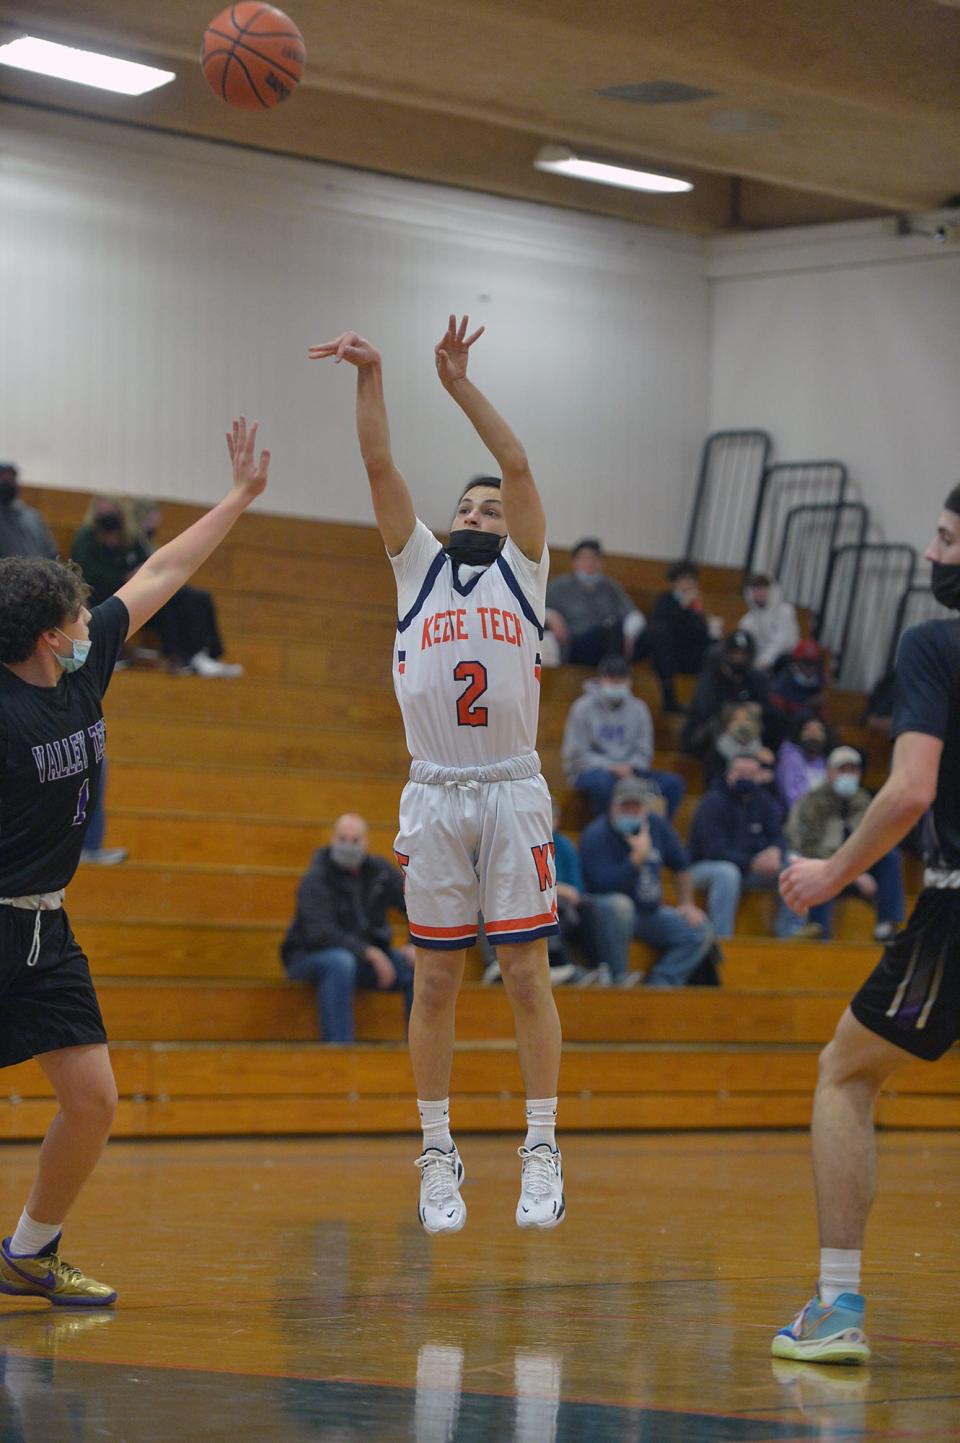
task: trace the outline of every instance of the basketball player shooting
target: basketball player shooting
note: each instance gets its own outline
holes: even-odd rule
[[[924,886],[906,926],[887,946],[883,957],[841,1018],[834,1037],[821,1056],[811,1127],[821,1248],[818,1290],[793,1323],[776,1334],[771,1351],[777,1356],[818,1363],[864,1363],[870,1355],[860,1283],[862,1249],[875,1186],[874,1106],[882,1085],[896,1069],[916,1059],[936,1062],[960,1036],[960,620],[931,620],[908,629],[901,640],[896,667],[896,693],[891,732],[895,740],[891,772],[857,829],[830,860],[798,860],[781,875],[781,892],[798,913],[834,897],[897,844],[923,816]],[[960,484],[948,496],[926,559],[932,563],[932,593],[942,605],[960,612]]]
[[[266,484],[270,453],[255,456],[256,423],[248,430],[242,417],[227,436],[234,485],[221,502],[176,538],[158,549],[117,593],[91,611],[85,605],[89,590],[74,563],[19,557],[0,559],[0,1054],[3,1068],[35,1057],[56,1093],[58,1109],[41,1146],[36,1179],[14,1233],[0,1242],[0,1293],[18,1297],[43,1297],[56,1306],[109,1306],[117,1292],[62,1260],[58,1251],[63,1222],[106,1144],[118,1099],[105,1032],[86,957],[74,936],[63,905],[64,893],[78,866],[86,825],[97,799],[105,747],[102,701],[127,634],[140,629],[207,559]]]
[[[550,985],[546,938],[557,930],[550,796],[535,748],[539,701],[540,658],[548,567],[545,513],[521,442],[467,374],[469,356],[484,327],[468,335],[468,320],[453,317],[434,351],[438,378],[496,460],[503,477],[477,479],[459,497],[446,548],[417,517],[410,492],[391,454],[380,354],[354,331],[310,349],[309,356],[349,362],[357,368],[357,430],[377,522],[398,583],[398,624],[392,674],[413,765],[401,801],[396,856],[405,873],[409,929],[416,950],[414,1002],[409,1027],[409,1043],[423,1135],[419,1219],[428,1233],[453,1233],[463,1228],[467,1211],[459,1190],[465,1171],[450,1131],[449,1100],[456,1002],[464,971],[464,953],[478,938],[478,913],[498,951],[504,985],[514,1013],[519,1059],[528,1099],[516,1222],[522,1227],[553,1228],[564,1216],[563,1173],[555,1133],[561,1041],[559,1020]]]

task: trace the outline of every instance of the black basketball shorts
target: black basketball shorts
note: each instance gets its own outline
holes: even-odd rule
[[[64,909],[40,912],[40,949],[35,965],[26,965],[31,952],[37,913],[0,904],[0,1067],[10,1066],[42,1053],[67,1047],[106,1042],[106,1035],[86,956],[75,939]]]
[[[851,1010],[858,1021],[869,1030],[919,1058],[930,1061],[938,1060],[960,1037],[960,890],[927,888],[921,893],[904,929],[889,942],[880,962],[852,1001]]]

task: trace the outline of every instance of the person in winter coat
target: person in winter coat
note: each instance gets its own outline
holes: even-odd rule
[[[683,710],[676,696],[674,678],[677,674],[698,676],[702,670],[711,647],[722,633],[722,620],[705,616],[699,588],[699,570],[692,561],[677,561],[668,568],[666,576],[670,588],[656,599],[646,630],[638,637],[634,647],[634,661],[649,658],[660,682],[664,714],[681,714]]]
[[[827,770],[827,756],[834,746],[833,735],[823,720],[815,716],[801,717],[792,726],[790,737],[781,744],[777,753],[775,773],[777,791],[787,815],[802,796],[826,780]]]
[[[849,746],[839,746],[828,756],[826,780],[799,800],[791,811],[786,828],[791,844],[803,857],[826,860],[833,856],[860,824],[871,801],[871,795],[861,784],[863,763],[859,752]],[[886,941],[896,932],[906,913],[900,850],[895,847],[856,880],[846,891],[860,896],[876,907],[875,940]],[[810,918],[821,924],[825,938],[831,934],[832,901],[810,908]]]
[[[632,906],[632,934],[660,952],[645,980],[649,986],[716,985],[717,979],[715,961],[719,960],[713,929],[694,901],[687,854],[671,825],[654,812],[650,782],[627,776],[616,783],[608,813],[595,819],[581,835],[580,855],[586,886],[594,894],[617,894]],[[621,956],[609,958],[614,979],[626,987],[641,979],[638,973],[627,971],[626,948]],[[674,872],[678,901],[675,907],[663,904],[661,874],[664,864]]]
[[[413,947],[393,948],[388,909],[405,912],[403,878],[399,870],[385,859],[368,854],[368,824],[357,814],[345,814],[334,824],[330,844],[317,850],[299,886],[295,916],[281,945],[281,957],[289,980],[310,982],[316,985],[321,1039],[329,1043],[348,1043],[354,1040],[353,995],[356,987],[404,992],[408,1017],[413,997]]]
[[[701,676],[688,711],[681,736],[681,745],[685,751],[704,760],[709,756],[724,707],[734,703],[756,702],[766,720],[767,677],[753,666],[754,648],[753,637],[739,630],[732,633],[725,641],[719,655],[711,660]]]
[[[768,693],[767,740],[777,748],[800,718],[811,716],[822,717],[827,687],[824,653],[816,641],[807,638],[798,642],[789,655],[781,659],[770,675]]]
[[[694,816],[687,847],[693,862],[690,873],[695,889],[706,888],[708,915],[718,937],[732,937],[741,893],[745,890],[776,890],[779,877],[789,858],[779,808],[761,786],[759,761],[746,754],[731,759],[724,776],[702,799]],[[811,932],[807,923],[778,898],[773,934],[781,939]]]
[[[754,664],[759,671],[770,671],[779,659],[791,653],[801,637],[795,606],[783,599],[779,586],[765,573],[755,572],[748,579],[743,593],[749,609],[737,624],[738,629],[748,632],[754,639],[756,650]]]
[[[676,773],[652,769],[654,746],[654,725],[646,702],[632,694],[630,669],[621,657],[609,657],[599,666],[596,678],[586,683],[582,695],[573,703],[565,725],[562,752],[564,770],[569,782],[588,797],[595,816],[607,810],[614,787],[619,778],[634,775],[655,781],[663,796],[669,817],[673,816],[685,792],[685,780]]]

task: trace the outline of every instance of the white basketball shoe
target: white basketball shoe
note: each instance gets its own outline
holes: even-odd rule
[[[546,1144],[541,1144],[533,1148],[521,1147],[518,1151],[522,1160],[521,1177],[521,1192],[516,1211],[516,1220],[519,1227],[553,1228],[561,1222],[565,1214],[563,1175],[561,1153]]]
[[[429,1147],[414,1163],[420,1171],[420,1189],[418,1215],[423,1228],[430,1234],[451,1233],[461,1230],[466,1220],[466,1207],[458,1191],[466,1175],[458,1150],[454,1147],[449,1153]]]

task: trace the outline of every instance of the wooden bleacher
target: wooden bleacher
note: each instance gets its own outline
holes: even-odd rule
[[[214,590],[230,655],[247,667],[244,679],[212,681],[135,669],[117,674],[106,702],[109,743],[108,843],[130,849],[130,861],[116,869],[81,868],[68,897],[69,912],[94,966],[122,1098],[116,1133],[129,1136],[412,1130],[412,1097],[399,997],[367,993],[357,996],[358,1046],[318,1047],[313,989],[284,981],[277,954],[302,870],[337,814],[353,808],[369,817],[373,849],[389,855],[407,760],[389,675],[394,612],[393,579],[374,529],[255,514],[244,518],[196,580]],[[743,903],[721,990],[560,990],[557,994],[566,1040],[561,1107],[564,1128],[801,1127],[808,1117],[817,1056],[851,992],[874,963],[870,909],[855,900],[838,903],[835,943],[778,943],[768,936],[773,898],[751,894]],[[516,1128],[522,1091],[505,994],[479,986],[479,960],[472,958],[460,1005],[454,1081],[460,1129]],[[953,1056],[941,1069],[907,1068],[881,1103],[880,1121],[894,1126],[957,1126],[959,1062]],[[586,819],[559,772],[563,720],[587,673],[573,668],[544,672],[541,738],[544,767],[573,831]],[[0,1137],[37,1137],[53,1113],[50,1090],[34,1063],[3,1073]],[[27,497],[48,515],[64,553],[87,504],[81,492],[38,491]],[[677,819],[683,833],[692,814],[700,773],[678,750],[676,719],[657,720],[657,765],[682,771],[693,789]],[[884,741],[856,725],[863,698],[837,694],[831,715],[869,756],[874,782],[886,766]],[[611,556],[608,567],[647,608],[662,585],[663,562]],[[743,612],[735,573],[704,567],[707,607],[733,622]],[[165,533],[172,534],[198,515],[195,507],[165,507]],[[656,709],[657,689],[648,669],[637,668],[634,686]],[[565,570],[569,558],[554,551],[554,570]],[[633,965],[648,961],[638,944]]]

